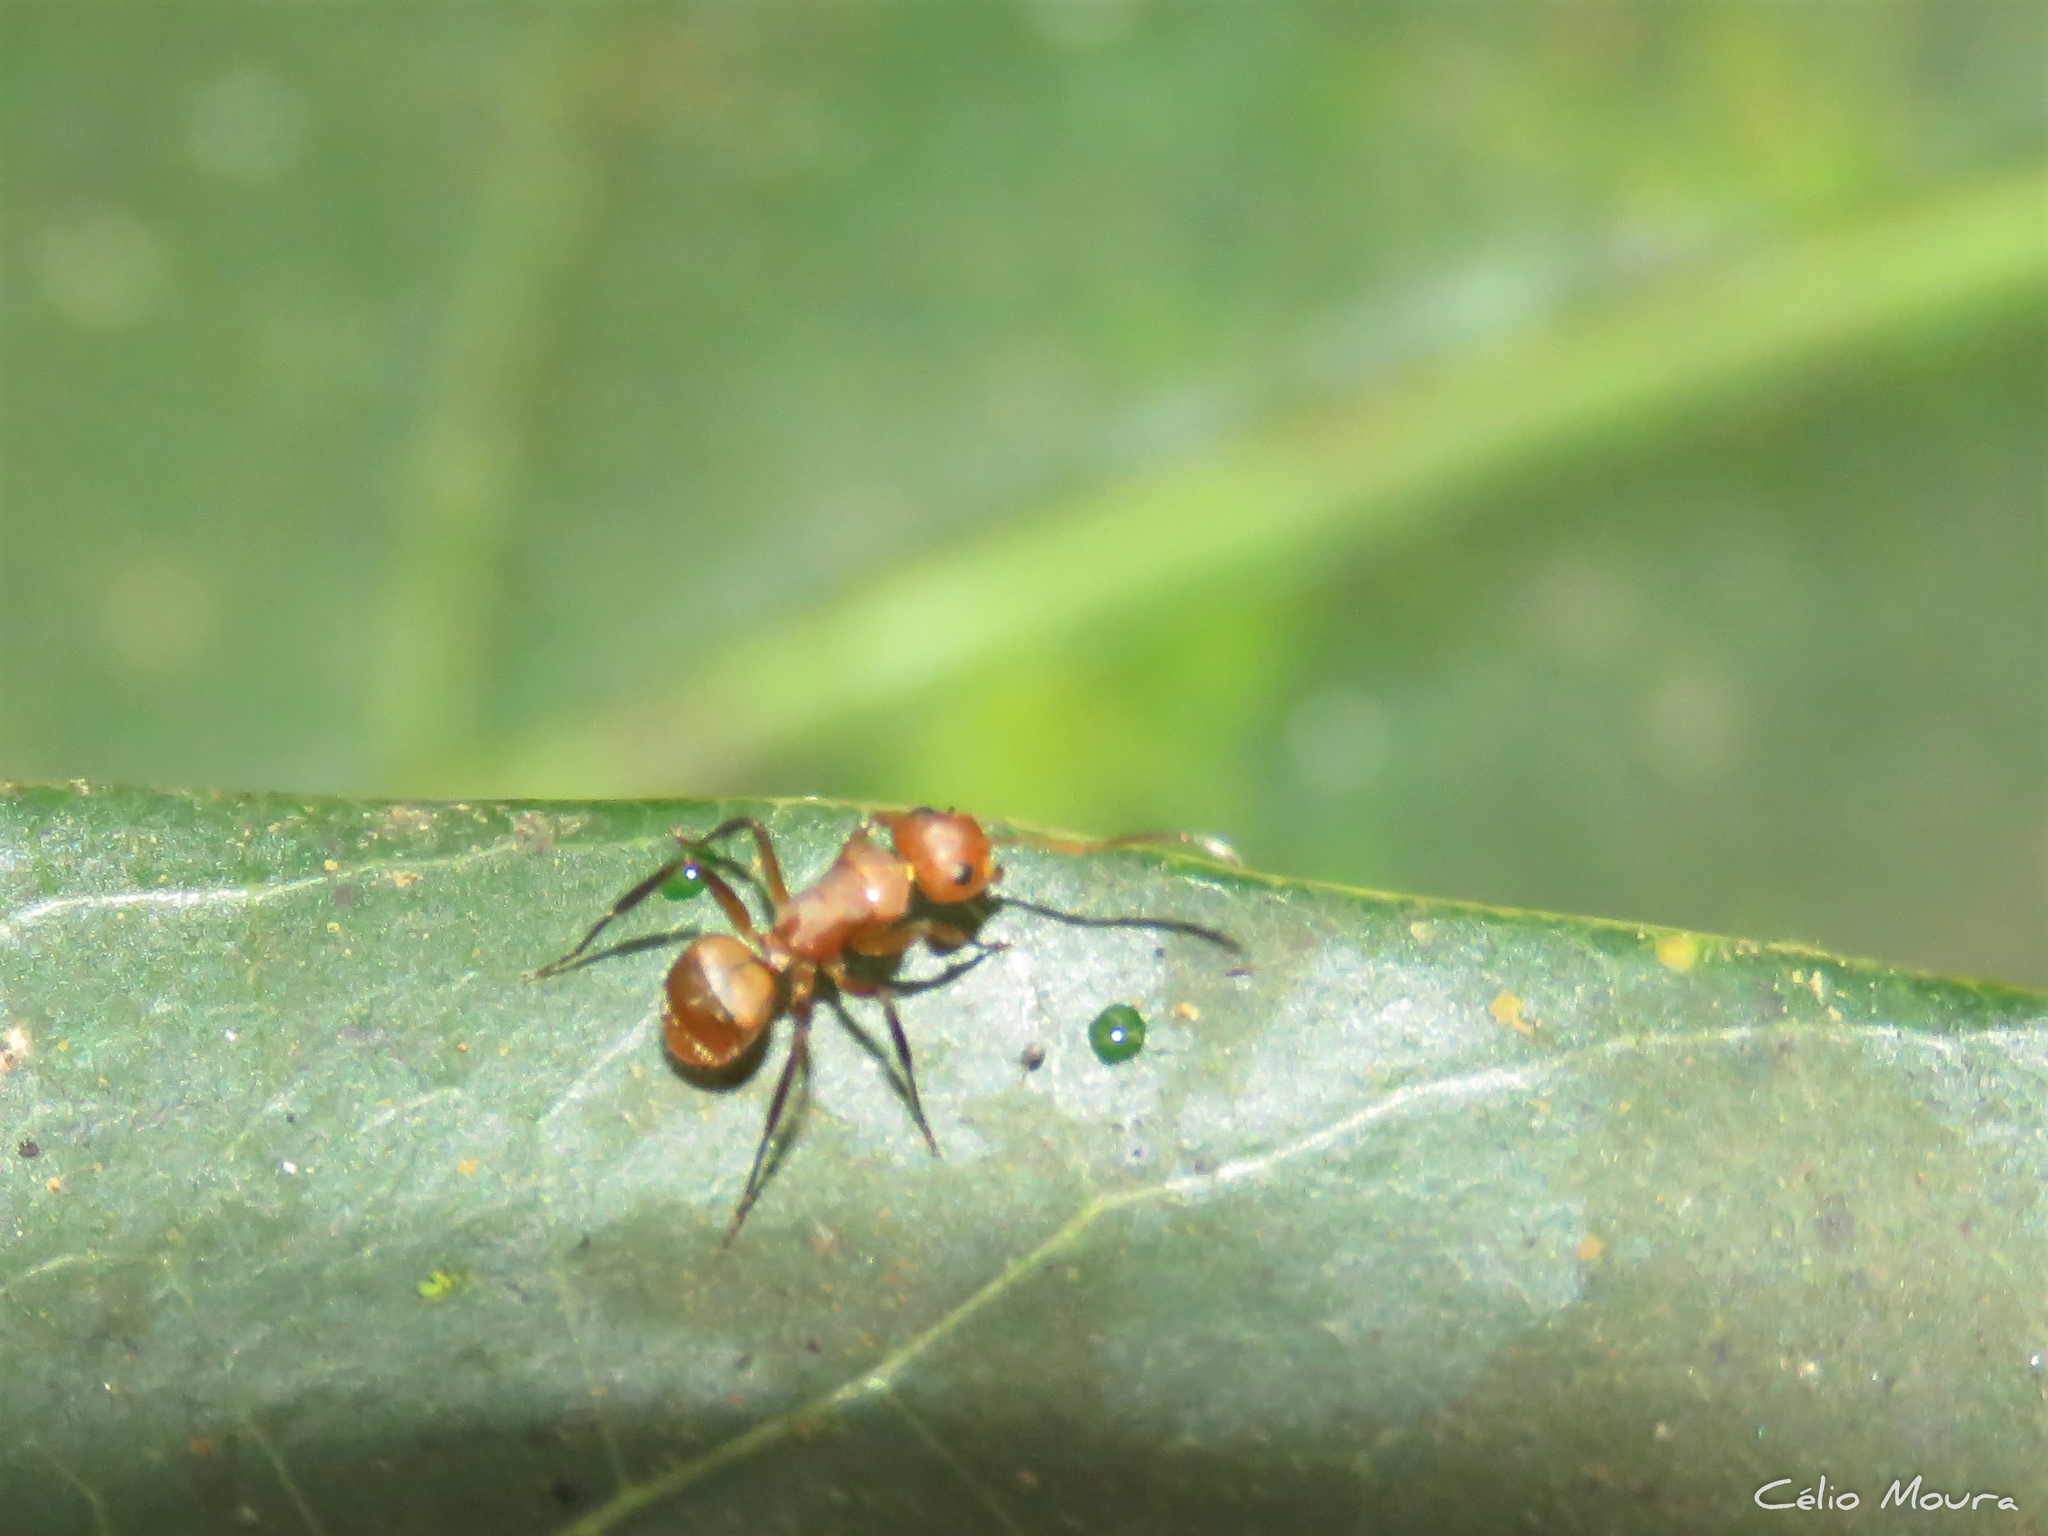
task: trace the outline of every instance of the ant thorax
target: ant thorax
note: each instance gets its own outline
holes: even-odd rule
[[[908,913],[913,889],[910,867],[899,857],[876,846],[859,833],[848,841],[830,867],[814,885],[794,893],[777,918],[771,938],[791,955],[825,966],[837,960],[855,932],[896,924]]]

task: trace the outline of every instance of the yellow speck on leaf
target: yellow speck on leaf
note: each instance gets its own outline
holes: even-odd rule
[[[409,832],[415,835],[423,835],[433,829],[434,817],[431,811],[424,808],[402,805],[388,807],[385,816],[395,829]]]
[[[456,1166],[458,1174],[465,1177],[473,1176],[478,1170],[481,1164],[474,1158],[466,1158],[459,1161]]]
[[[466,1273],[437,1270],[426,1280],[419,1283],[417,1288],[420,1295],[430,1301],[440,1301],[469,1285],[469,1277]]]
[[[1604,1244],[1598,1237],[1589,1234],[1581,1240],[1577,1248],[1577,1255],[1580,1261],[1590,1263],[1599,1258],[1604,1250]]]
[[[1697,939],[1690,934],[1674,933],[1663,935],[1657,940],[1655,951],[1659,962],[1667,968],[1682,973],[1690,971],[1700,958],[1700,947]]]
[[[326,924],[327,932],[338,935],[342,932],[342,925],[337,921],[331,921]]]
[[[1533,1035],[1537,1026],[1535,1022],[1524,1018],[1522,1000],[1513,993],[1502,991],[1488,1006],[1488,1011],[1496,1021],[1507,1026],[1524,1035]]]
[[[45,1189],[51,1193],[62,1193],[64,1186],[63,1178],[57,1176],[51,1176],[46,1180]]]
[[[340,867],[338,861],[331,859],[323,861],[323,870],[330,873],[337,872]]]
[[[423,877],[414,871],[400,869],[389,872],[388,878],[393,886],[401,890],[409,889],[420,882]]]
[[[1182,1001],[1175,1004],[1172,1009],[1173,1014],[1184,1021],[1193,1022],[1200,1019],[1200,1009],[1191,1002]]]

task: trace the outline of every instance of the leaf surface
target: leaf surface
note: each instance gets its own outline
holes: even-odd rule
[[[730,1093],[695,1089],[663,1064],[653,1017],[663,956],[642,951],[536,985],[525,980],[662,856],[664,833],[750,808],[768,818],[795,879],[813,877],[858,816],[840,804],[421,805],[24,789],[0,801],[6,1245],[0,1260],[0,1500],[10,1532],[474,1532],[1500,1529],[1529,1518],[1672,1530],[1748,1525],[1759,1485],[1826,1474],[1873,1509],[1895,1475],[2045,1506],[2048,1044],[2042,998],[1741,941],[1288,883],[1164,853],[1005,851],[1007,891],[1080,912],[1189,918],[1240,938],[1250,971],[1189,937],[1059,926],[1012,909],[985,930],[1012,947],[904,1008],[942,1160],[930,1159],[876,1060],[826,1019],[803,1130],[733,1249],[718,1250],[780,1057]],[[1148,1049],[1120,1067],[1090,1054],[1087,1022],[1118,1000],[1150,1021]],[[715,914],[654,902],[633,933]]]

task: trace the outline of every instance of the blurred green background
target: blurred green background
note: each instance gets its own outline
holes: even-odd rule
[[[1355,883],[1814,941],[1907,964],[2048,984],[2048,133],[2048,11],[2033,0],[1393,5],[1101,0],[900,3],[138,7],[0,3],[0,774],[406,795],[812,793],[937,802],[1090,830],[1181,824],[1229,832],[1258,865]]]

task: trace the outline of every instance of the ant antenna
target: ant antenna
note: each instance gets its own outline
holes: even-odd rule
[[[1099,839],[1082,839],[1014,830],[995,838],[996,844],[1032,847],[1065,854],[1082,855],[1101,851],[1176,846],[1194,851],[1216,863],[1243,868],[1243,859],[1228,841],[1215,835],[1177,830],[1148,830]]]
[[[1104,917],[1069,912],[1020,898],[1005,895],[995,898],[999,907],[1014,907],[1072,926],[1094,928],[1132,928],[1180,934],[1202,940],[1233,954],[1244,954],[1243,946],[1229,935],[1208,926],[1181,919],[1128,916]]]

